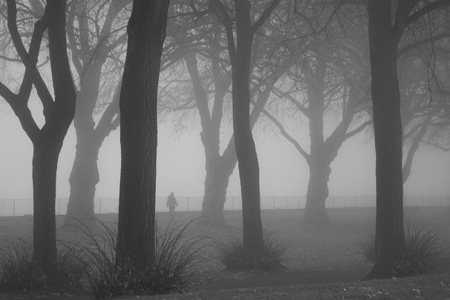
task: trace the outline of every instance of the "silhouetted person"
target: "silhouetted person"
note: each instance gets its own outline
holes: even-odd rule
[[[171,213],[173,217],[175,213],[175,209],[178,205],[178,204],[175,197],[173,192],[171,192],[171,193],[168,197],[166,205],[166,207],[168,207]]]

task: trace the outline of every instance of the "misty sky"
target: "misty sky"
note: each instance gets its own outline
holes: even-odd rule
[[[165,196],[173,190],[177,196],[202,196],[204,184],[204,151],[200,141],[199,127],[178,133],[166,124],[162,124],[159,129],[157,195]],[[289,143],[274,130],[258,130],[255,138],[259,157],[261,173],[261,196],[300,196],[305,195],[308,182],[308,169],[304,160]],[[23,131],[17,119],[5,102],[1,99],[0,110],[0,137],[1,141],[0,154],[0,199],[15,198],[32,198],[31,175],[32,148],[31,143]],[[332,166],[332,172],[329,187],[331,195],[375,195],[375,163],[373,142],[369,135],[363,133],[344,144]],[[429,149],[420,151],[415,160],[411,176],[405,186],[405,194],[414,195],[450,195],[450,154]],[[106,139],[101,149],[99,158],[100,182],[97,187],[97,197],[118,197],[120,162],[119,130],[116,130]],[[58,172],[57,197],[65,198],[69,196],[69,188],[68,179],[74,158],[75,140],[73,126],[67,137],[61,154]],[[228,196],[240,196],[239,182],[237,168],[230,180]]]

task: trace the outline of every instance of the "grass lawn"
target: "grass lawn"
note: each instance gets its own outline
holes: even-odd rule
[[[371,264],[366,262],[361,252],[360,244],[368,234],[374,232],[375,208],[337,208],[327,210],[333,226],[320,228],[302,224],[300,220],[301,210],[269,210],[261,212],[265,228],[276,231],[281,239],[287,242],[288,248],[284,264],[288,269],[271,273],[249,272],[229,272],[224,270],[214,257],[214,249],[208,248],[203,254],[208,261],[198,279],[181,294],[164,295],[149,297],[142,297],[138,299],[313,299],[450,299],[450,252],[437,274],[421,277],[372,281],[358,281],[370,271]],[[427,224],[442,228],[442,240],[450,242],[450,216],[446,207],[425,207],[418,209],[405,211],[405,221],[414,224]],[[226,218],[230,227],[226,230],[215,230],[191,224],[186,233],[187,236],[199,235],[217,237],[225,237],[231,234],[240,235],[242,227],[241,211],[226,211]],[[22,235],[31,235],[32,217],[2,217],[0,221],[0,236],[17,234]],[[0,299],[66,299],[82,300],[91,298],[76,291],[48,291],[35,294],[0,294]],[[176,223],[183,224],[197,217],[197,213],[189,212],[177,212],[175,218]],[[160,228],[165,228],[170,221],[169,213],[157,213]],[[100,220],[114,221],[118,215],[101,215]],[[58,238],[67,238],[67,231],[58,230]],[[57,223],[62,225],[63,217],[58,217]],[[137,299],[130,297],[125,299]]]

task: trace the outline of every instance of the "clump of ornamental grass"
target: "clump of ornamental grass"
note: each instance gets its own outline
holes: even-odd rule
[[[444,260],[448,248],[441,238],[441,229],[435,226],[419,225],[407,225],[405,231],[406,257],[405,262],[398,266],[399,272],[406,276],[413,275],[421,275],[435,272],[439,266]]]
[[[81,248],[81,259],[85,262],[86,268],[85,275],[89,290],[96,299],[102,299],[125,295],[158,294],[179,291],[197,277],[198,271],[204,262],[200,254],[205,245],[205,237],[184,238],[184,233],[191,222],[183,226],[171,223],[164,231],[158,229],[156,233],[155,255],[152,265],[148,267],[143,266],[137,270],[130,264],[126,262],[117,263],[117,225],[108,223],[100,222],[101,234],[96,234],[86,231],[87,241]]]
[[[423,225],[415,225],[407,224],[405,228],[405,239],[406,255],[404,259],[396,264],[396,270],[395,270],[399,277],[406,276],[429,274],[435,272],[440,263],[444,261],[448,248],[441,239],[441,231],[438,227]],[[368,235],[365,241],[360,244],[361,250],[368,262],[375,262],[375,239],[374,235]]]
[[[229,235],[227,238],[215,240],[215,246],[217,250],[217,255],[219,260],[227,270],[274,270],[284,268],[282,264],[285,258],[285,254],[288,249],[287,243],[278,237],[280,236],[274,231],[268,231],[266,230],[263,237],[263,247],[258,250],[248,250],[243,247],[242,239],[234,235]]]
[[[2,239],[0,242],[0,288],[6,290],[17,290],[21,291],[42,290],[49,286],[67,286],[80,287],[84,269],[82,263],[76,257],[75,248],[61,242],[57,242],[57,259],[53,278],[48,278],[44,272],[33,258],[33,245],[32,240],[18,237]]]

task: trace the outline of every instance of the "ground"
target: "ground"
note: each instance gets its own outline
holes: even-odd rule
[[[265,230],[276,231],[281,240],[287,241],[288,249],[284,264],[287,269],[271,272],[233,272],[225,271],[212,254],[213,248],[206,251],[205,256],[211,257],[197,280],[180,294],[156,296],[142,299],[306,299],[450,299],[450,255],[439,271],[440,274],[424,278],[400,279],[384,281],[360,281],[370,270],[371,264],[367,263],[361,252],[360,244],[368,234],[374,232],[375,208],[337,208],[328,210],[332,225],[328,227],[316,227],[300,223],[301,210],[269,210],[261,212]],[[438,225],[442,230],[442,239],[450,242],[450,216],[447,208],[434,207],[424,208],[405,211],[405,219],[410,223]],[[242,219],[239,211],[230,211],[225,214],[230,227],[226,229],[217,230],[191,224],[186,231],[187,236],[199,235],[216,237],[225,237],[231,234],[240,235],[242,224]],[[0,299],[68,299],[81,300],[90,299],[89,295],[76,290],[68,291],[49,291],[31,294],[27,293],[0,294]],[[32,217],[2,217],[0,221],[0,236],[16,234],[23,235],[31,234]],[[197,213],[187,212],[176,212],[175,221],[184,224],[197,217]],[[161,228],[166,228],[171,216],[167,213],[158,213],[158,223]],[[118,215],[101,215],[102,220],[114,221]],[[64,230],[58,230],[59,239],[69,234]],[[58,216],[58,224],[62,224],[63,218]]]

